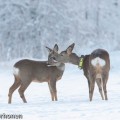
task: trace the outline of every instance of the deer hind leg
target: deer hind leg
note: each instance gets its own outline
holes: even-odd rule
[[[56,85],[56,81],[50,81],[49,84],[49,86],[52,98],[52,101],[57,101],[58,100],[57,97],[57,92]]]
[[[26,102],[27,104],[27,101],[24,94],[25,91],[31,82],[27,82],[26,84],[22,83],[18,91],[20,95],[20,96],[25,104]]]
[[[11,104],[12,100],[12,95],[15,90],[20,86],[21,82],[20,78],[19,80],[15,75],[14,78],[15,76],[15,80],[12,86],[10,87],[8,95],[9,99],[8,98],[8,103]]]
[[[108,100],[107,94],[107,90],[106,86],[108,79],[108,75],[107,77],[103,77],[102,81],[103,79],[103,87],[105,98],[105,100]]]
[[[92,79],[90,82],[90,86],[89,97],[90,101],[92,101],[93,95],[95,84],[95,79]]]
[[[103,86],[101,82],[102,82],[102,79],[101,78],[97,78],[96,80],[99,90],[100,94],[102,98],[103,101],[104,99],[102,87]]]

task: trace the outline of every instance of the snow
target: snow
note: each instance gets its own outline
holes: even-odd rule
[[[28,103],[24,104],[19,96],[18,91],[16,90],[13,95],[12,105],[7,103],[8,97],[8,92],[9,88],[13,83],[14,81],[12,73],[13,69],[12,65],[13,65],[16,60],[9,62],[4,62],[0,64],[0,79],[1,77],[0,84],[0,114],[4,113],[7,114],[22,114],[23,116],[23,120],[77,120],[118,120],[120,117],[120,106],[119,102],[120,98],[120,82],[119,77],[120,73],[119,69],[120,69],[119,63],[120,59],[119,54],[120,56],[120,51],[116,51],[118,52],[112,52],[110,53],[111,61],[111,67],[109,79],[107,86],[108,92],[108,101],[105,101],[101,99],[98,89],[96,84],[92,103],[89,101],[88,96],[88,88],[87,81],[83,74],[83,71],[78,69],[75,65],[66,64],[66,69],[64,74],[61,80],[57,82],[58,100],[59,101],[53,102],[51,100],[49,90],[47,84],[48,83],[31,83],[31,84],[28,88],[25,93]]]

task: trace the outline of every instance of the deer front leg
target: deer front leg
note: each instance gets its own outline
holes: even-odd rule
[[[89,92],[89,100],[90,98],[90,93],[91,95],[90,88],[90,82],[89,75],[87,75],[84,71],[84,74],[87,79]],[[89,73],[88,72],[88,74],[89,74]]]
[[[90,81],[88,76],[84,73],[84,74],[87,79],[88,85],[89,93],[90,95]]]
[[[89,95],[89,100],[90,98],[90,93],[91,95],[90,88],[90,83],[89,79],[87,79],[88,83]]]
[[[50,92],[51,96],[51,100],[54,101],[54,96],[52,90],[52,89],[49,82],[48,81],[48,85]]]
[[[49,84],[49,86],[52,98],[52,101],[57,101],[58,100],[57,97],[57,92],[56,85],[56,81],[54,79],[53,81],[51,80]]]

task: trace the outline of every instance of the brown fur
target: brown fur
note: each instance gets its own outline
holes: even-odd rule
[[[51,95],[52,102],[53,100],[57,101],[57,96],[56,81],[61,79],[62,76],[64,71],[64,66],[66,66],[62,63],[56,64],[53,65],[55,66],[50,66],[48,65],[49,61],[36,61],[25,59],[23,60],[21,60],[16,63],[15,62],[14,68],[20,69],[19,70],[19,72],[14,74],[14,78],[15,78],[14,84],[10,87],[8,96],[9,96],[8,104],[9,102],[9,105],[12,101],[12,95],[15,90],[19,87],[19,91],[18,89],[21,99],[22,97],[23,102],[25,103],[27,102],[24,94],[25,91],[32,81],[33,82],[47,82],[48,84]],[[51,49],[47,47],[47,48],[49,51],[49,55],[48,59],[52,59],[50,60],[54,59],[50,56],[51,52],[54,53],[56,53],[56,49],[57,45],[55,45],[53,50],[51,50]],[[61,69],[62,67],[62,71]]]
[[[106,86],[108,79],[110,67],[110,61],[108,52],[102,49],[98,49],[94,51],[91,54],[87,55],[85,55],[83,63],[83,69],[85,77],[87,78],[89,90],[89,98],[91,102],[92,100],[94,90],[95,82],[95,80],[98,86],[99,90],[99,91],[101,95],[101,96],[103,100],[105,95],[105,100],[107,100],[108,99],[107,94],[107,90]],[[80,57],[79,57],[74,53],[72,53],[72,51],[74,47],[75,44],[74,43],[68,47],[65,51],[63,51],[59,54],[54,56],[57,61],[63,63],[71,63],[78,66],[79,65]],[[94,67],[91,63],[91,59],[92,60],[97,57],[99,57],[99,58],[104,60],[106,64],[104,65],[106,66],[101,66],[98,64],[95,66]],[[103,88],[104,93],[104,97],[103,95],[102,90]]]

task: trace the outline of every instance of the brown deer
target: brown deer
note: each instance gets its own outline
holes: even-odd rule
[[[56,84],[57,80],[60,80],[63,74],[65,67],[64,63],[55,63],[55,57],[54,59],[53,55],[57,54],[58,50],[58,45],[55,45],[53,49],[53,50],[47,47],[46,47],[49,52],[48,61],[35,61],[27,59],[25,59],[21,60],[16,63],[15,62],[14,69],[14,76],[15,80],[13,85],[10,87],[8,96],[9,96],[8,104],[9,102],[9,105],[12,101],[12,95],[15,90],[19,87],[20,87],[18,91],[24,103],[27,103],[24,93],[27,88],[30,84],[32,82],[36,82],[40,83],[43,82],[47,82],[48,84],[51,95],[52,102],[53,100],[57,101],[57,93]],[[51,64],[52,66],[48,65]]]
[[[107,93],[106,85],[108,80],[109,73],[110,67],[110,61],[108,52],[102,49],[98,49],[94,50],[91,54],[87,55],[83,56],[85,57],[81,57],[77,56],[74,52],[73,54],[72,51],[74,47],[75,44],[74,43],[68,47],[65,51],[63,51],[59,54],[55,56],[54,56],[56,60],[57,61],[63,63],[71,63],[78,66],[79,67],[81,67],[83,69],[85,77],[87,78],[89,91],[89,98],[91,102],[92,100],[94,90],[95,82],[95,80],[97,84],[99,89],[100,94],[101,94],[102,99],[103,101],[105,96],[105,100],[108,100]],[[103,94],[103,90],[104,92],[104,97]]]

